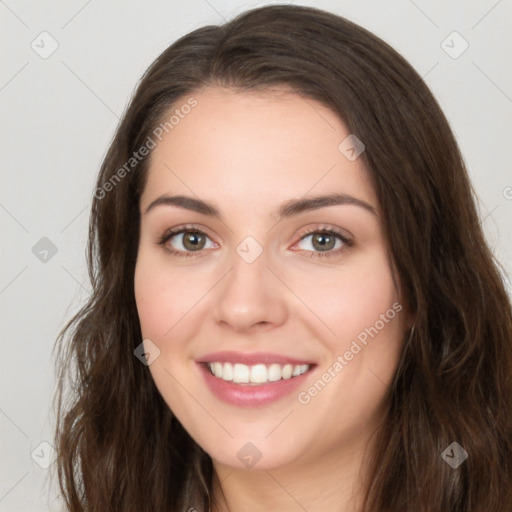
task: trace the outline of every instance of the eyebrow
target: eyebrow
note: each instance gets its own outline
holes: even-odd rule
[[[278,220],[300,214],[301,213],[335,205],[354,205],[360,207],[373,214],[378,215],[376,208],[362,200],[346,194],[331,194],[290,200],[282,204],[273,216],[277,216]],[[218,209],[214,205],[209,202],[187,196],[179,195],[171,196],[164,194],[151,202],[144,212],[146,214],[157,206],[165,205],[178,207],[216,218],[221,219],[221,215]]]

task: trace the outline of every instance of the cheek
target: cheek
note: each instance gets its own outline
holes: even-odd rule
[[[182,319],[188,319],[187,314],[193,303],[197,301],[197,290],[184,278],[184,274],[170,269],[159,256],[141,249],[138,256],[134,277],[135,298],[143,339],[149,339],[161,351],[149,367],[155,385],[171,410],[187,422],[189,412],[186,406],[189,399],[180,383],[191,381],[190,368],[183,364],[183,358],[187,358],[187,342],[189,331],[185,337],[181,329],[187,325],[186,321],[181,322]]]
[[[162,341],[180,320],[186,316],[201,295],[202,288],[207,289],[207,283],[200,279],[193,279],[185,272],[174,269],[165,262],[165,256],[149,254],[141,248],[138,258],[134,278],[135,298],[143,337]]]
[[[351,399],[345,402],[345,412],[363,416],[373,414],[373,410],[384,397],[386,391],[394,376],[402,345],[404,325],[403,305],[399,302],[399,296],[394,284],[391,271],[385,258],[374,258],[371,265],[366,268],[361,268],[346,278],[344,285],[345,292],[335,299],[328,320],[336,334],[329,339],[330,352],[342,357],[343,364],[342,377],[338,383]]]
[[[373,410],[382,399],[387,386],[392,380],[398,361],[402,344],[404,324],[403,317],[403,305],[399,302],[399,298],[385,252],[378,248],[365,253],[364,257],[355,258],[342,269],[323,275],[315,275],[316,279],[309,278],[303,289],[304,294],[309,290],[307,298],[310,307],[328,328],[322,327],[322,342],[327,351],[322,363],[324,371],[336,374],[333,384],[318,402],[330,407],[339,407],[340,413],[353,414],[354,418],[373,414]],[[341,401],[339,393],[345,393]],[[337,360],[338,366],[332,368]]]
[[[155,272],[151,272],[149,266],[144,264],[144,259],[138,261],[135,271],[134,285],[135,291],[135,297],[143,338],[160,339],[167,329],[169,329],[172,318],[168,317],[171,310],[170,303],[169,290],[162,285],[159,275]]]
[[[372,269],[360,269],[352,274],[344,285],[345,292],[335,299],[332,312],[335,329],[346,336],[354,337],[379,321],[382,316],[391,308],[391,315],[394,311],[391,306],[397,301],[398,297],[389,267],[383,262],[376,262]]]
[[[335,349],[343,348],[343,340],[350,340],[380,319],[380,315],[386,313],[399,298],[385,254],[379,246],[374,249],[356,254],[337,269],[328,268],[324,271],[306,272],[294,276],[294,288],[302,300],[324,325],[325,339],[335,345],[340,345]],[[395,310],[391,310],[391,316],[396,317]]]

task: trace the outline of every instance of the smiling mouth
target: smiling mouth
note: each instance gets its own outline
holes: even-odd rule
[[[219,379],[224,381],[242,385],[257,386],[283,380],[289,380],[304,374],[310,370],[314,365],[310,364],[295,365],[291,364],[281,364],[275,363],[266,365],[266,364],[247,365],[239,363],[219,362],[204,363],[211,374]]]

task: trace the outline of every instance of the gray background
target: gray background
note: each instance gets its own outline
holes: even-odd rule
[[[2,58],[0,86],[2,176],[0,192],[1,256],[0,295],[1,318],[0,399],[0,511],[61,511],[56,495],[56,479],[51,476],[52,444],[54,420],[51,409],[55,380],[51,352],[58,331],[86,299],[89,292],[85,262],[88,217],[95,177],[115,128],[138,79],[150,63],[175,39],[201,25],[219,23],[248,8],[275,2],[239,2],[232,0],[151,1],[81,0],[54,2],[0,0],[0,31]],[[348,1],[290,2],[317,6],[345,16],[379,35],[408,59],[428,83],[450,121],[462,150],[479,200],[479,210],[489,244],[510,275],[512,268],[512,175],[509,168],[512,137],[512,74],[510,65],[512,4],[511,0],[447,1],[442,0]],[[47,59],[40,56],[51,49],[53,39],[59,46]],[[466,40],[469,46],[461,55]],[[39,36],[46,31],[52,36]]]

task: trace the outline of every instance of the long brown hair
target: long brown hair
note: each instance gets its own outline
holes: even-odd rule
[[[396,376],[387,396],[385,421],[378,434],[377,451],[372,454],[364,510],[368,512],[510,512],[512,505],[512,308],[505,289],[501,266],[487,246],[475,207],[475,197],[459,149],[446,119],[425,83],[407,62],[382,40],[346,19],[314,8],[277,4],[248,11],[220,26],[205,26],[184,36],[163,52],[146,71],[122,119],[99,172],[91,213],[87,257],[93,292],[87,304],[71,319],[58,336],[58,388],[55,438],[59,483],[68,511],[126,512],[207,510],[213,471],[210,457],[188,435],[159,394],[147,368],[133,354],[142,339],[134,297],[133,279],[139,238],[139,202],[150,158],[125,165],[175,107],[206,86],[221,86],[246,91],[284,85],[331,108],[365,144],[364,160],[383,211],[383,229],[406,302],[416,322],[413,334],[404,345]],[[456,468],[448,464],[441,454],[455,441],[469,456]]]

